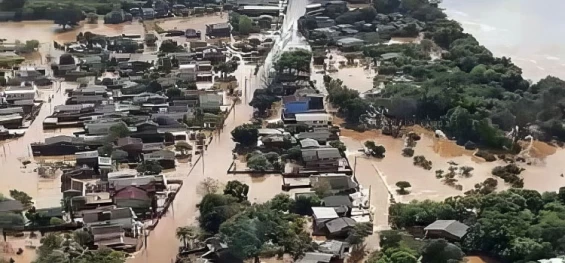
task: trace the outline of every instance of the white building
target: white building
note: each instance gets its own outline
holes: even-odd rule
[[[22,100],[33,100],[37,97],[38,91],[35,85],[30,85],[32,86],[13,86],[7,87],[5,91],[4,92],[4,96],[6,99],[6,101],[10,102]]]
[[[305,124],[309,126],[310,127],[326,127],[332,123],[332,116],[326,113],[298,113],[300,114],[295,114],[296,122],[300,124]]]

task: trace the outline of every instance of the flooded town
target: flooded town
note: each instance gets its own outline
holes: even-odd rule
[[[534,71],[536,82],[510,58],[497,56],[467,31],[469,25],[452,20],[454,1],[429,0],[317,1],[300,0],[134,1],[88,3],[0,0],[0,230],[3,234],[0,262],[64,263],[225,262],[380,263],[415,262],[565,262],[565,151],[564,80]]]

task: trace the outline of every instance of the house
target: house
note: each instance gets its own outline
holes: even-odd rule
[[[340,193],[346,193],[355,192],[359,186],[352,178],[351,176],[344,174],[330,173],[325,174],[321,174],[315,175],[310,176],[310,184],[315,185],[319,184],[323,182],[329,184],[330,188],[330,192],[335,193],[333,194]]]
[[[0,213],[9,212],[15,213],[19,213],[25,210],[22,203],[20,201],[14,200],[3,200],[5,201],[0,201]]]
[[[8,115],[0,115],[0,125],[1,125],[6,128],[11,129],[16,129],[21,127],[23,123],[23,117],[19,114],[10,114]]]
[[[350,218],[346,217],[339,217],[326,220],[319,220],[315,221],[315,225],[313,235],[321,235],[325,236],[329,238],[347,238],[349,231],[356,225],[356,221]]]
[[[195,82],[197,78],[197,65],[195,64],[180,64],[179,62],[179,71],[177,75],[178,78],[191,82]]]
[[[304,168],[309,170],[326,171],[337,171],[339,167],[339,161],[342,157],[338,149],[331,147],[322,147],[318,148],[312,148],[302,149],[302,159],[304,164]]]
[[[97,150],[92,150],[94,151],[79,152],[75,153],[76,165],[81,166],[86,165],[90,167],[96,167],[98,164],[98,159],[99,155]]]
[[[315,128],[314,131],[302,132],[296,135],[297,140],[312,139],[318,142],[319,144],[324,145],[328,142],[334,140],[339,140],[339,136],[335,134],[330,132],[328,128]]]
[[[155,175],[128,177],[110,177],[110,174],[108,179],[109,191],[118,191],[123,188],[130,186],[136,186],[144,189],[149,192],[160,191],[167,189],[167,183],[165,177],[162,175]]]
[[[349,243],[336,240],[327,240],[319,245],[317,250],[321,253],[329,254],[333,256],[333,258],[340,259],[344,259],[348,253],[349,251],[350,245]]]
[[[206,35],[211,38],[215,38],[230,37],[231,33],[231,25],[228,23],[220,23],[216,24],[207,24],[206,27]]]
[[[19,228],[24,226],[24,220],[22,214],[24,210],[22,203],[16,200],[5,200],[0,202],[0,228],[7,229]]]
[[[333,257],[333,255],[332,254],[313,252],[306,252],[303,258],[299,259],[296,263],[330,263]]]
[[[164,169],[171,169],[175,167],[175,153],[171,151],[166,150],[163,150],[154,152],[151,153],[143,154],[143,160],[146,161],[157,161],[163,168]]]
[[[309,126],[310,127],[326,127],[332,123],[332,119],[331,115],[324,113],[297,113],[299,114],[295,114],[296,122],[299,124],[305,124]]]
[[[195,38],[200,39],[201,37],[201,32],[191,28],[185,30],[185,37],[188,38]]]
[[[96,149],[103,144],[100,142],[87,142],[82,138],[73,137],[71,136],[61,135],[57,136],[46,138],[44,143],[31,143],[32,152],[34,156],[43,156],[66,155],[72,155],[78,152],[91,151]]]
[[[237,10],[238,13],[249,16],[254,17],[262,15],[269,15],[275,17],[279,16],[279,14],[281,10],[278,5],[268,6],[267,6],[245,5],[244,6],[240,6]]]
[[[352,208],[353,206],[352,202],[349,196],[347,195],[333,195],[335,196],[330,196],[323,198],[322,203],[325,207],[329,207],[334,208],[334,209],[338,215],[343,216],[349,216]]]
[[[219,94],[213,93],[203,93],[205,94],[200,94],[199,97],[200,108],[205,109],[219,109],[223,104],[223,96]]]
[[[155,18],[155,10],[152,8],[141,8],[142,18],[146,20],[151,20]]]
[[[122,208],[116,208],[112,207],[112,208],[89,210],[82,211],[82,220],[86,227],[102,226],[107,225],[118,225],[126,229],[134,229],[136,226],[135,222],[136,216],[132,209],[128,207]]]
[[[153,204],[153,199],[154,193],[140,187],[136,186],[127,186],[114,192],[113,197],[112,197],[117,207],[131,207],[133,211],[137,214],[144,214],[150,211]]]
[[[351,37],[346,37],[348,38],[343,38],[336,41],[337,46],[341,48],[342,49],[352,49],[360,47],[364,45],[364,41],[360,39]]]
[[[12,103],[19,100],[35,100],[36,97],[38,93],[37,89],[34,85],[28,86],[23,85],[21,86],[11,86],[7,87],[3,93],[6,101],[10,103]]]
[[[327,233],[326,229],[324,228],[327,222],[331,221],[331,220],[339,218],[339,216],[333,208],[329,207],[312,207],[313,215],[313,234],[316,235],[326,235]]]
[[[438,220],[424,228],[424,230],[426,233],[426,237],[435,238],[444,238],[451,241],[458,241],[462,239],[466,234],[469,227],[461,222],[454,220]]]
[[[125,233],[121,225],[109,225],[107,226],[95,226],[90,228],[90,231],[93,237],[93,241],[95,245],[99,246],[103,246],[110,247],[123,244]]]
[[[298,113],[308,112],[309,108],[309,98],[307,97],[291,95],[290,96],[286,96],[282,97],[282,102],[284,106],[284,109],[285,113],[295,114]]]
[[[319,143],[315,140],[311,139],[303,139],[299,141],[302,149],[314,148],[318,148],[320,147]]]

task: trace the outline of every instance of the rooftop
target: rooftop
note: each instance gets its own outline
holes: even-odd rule
[[[459,238],[462,238],[466,233],[469,227],[466,225],[455,220],[436,220],[435,222],[431,224],[424,228],[425,231],[444,231]]]
[[[316,220],[321,219],[332,219],[337,218],[339,217],[334,209],[330,207],[312,207],[313,215]]]

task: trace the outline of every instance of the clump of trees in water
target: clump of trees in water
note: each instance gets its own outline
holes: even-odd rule
[[[457,220],[464,223],[470,227],[461,241],[459,250],[464,252],[483,253],[506,262],[531,262],[560,255],[565,251],[563,244],[565,233],[565,188],[561,188],[559,192],[549,192],[541,193],[533,190],[513,189],[496,193],[480,190],[466,192],[467,196],[451,197],[441,202],[427,200],[408,203],[397,203],[390,206],[389,211],[389,220],[394,230],[401,230],[412,227],[424,227],[432,223],[436,220]],[[410,250],[415,257],[423,255],[422,262],[440,262],[428,260],[426,254],[424,250],[416,251]],[[490,177],[483,185],[491,189],[495,184]],[[385,246],[382,251],[387,251]]]

